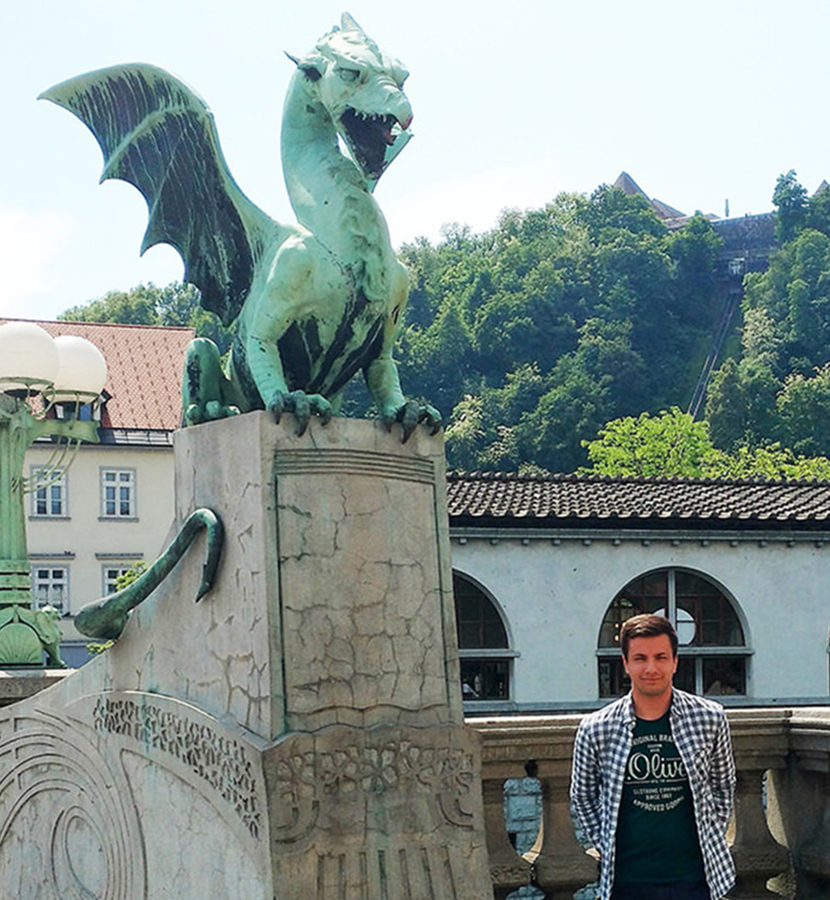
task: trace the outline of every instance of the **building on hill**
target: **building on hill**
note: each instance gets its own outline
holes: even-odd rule
[[[61,611],[64,640],[61,647],[64,660],[72,667],[88,660],[87,639],[73,629],[73,617],[81,606],[114,590],[116,579],[135,564],[157,559],[173,519],[173,468],[172,433],[180,425],[182,368],[185,349],[195,332],[189,328],[37,321],[51,336],[76,335],[95,343],[107,360],[108,372],[100,415],[100,445],[81,445],[73,461],[52,484],[27,495],[28,539],[34,598],[38,605],[50,604]],[[47,463],[54,449],[50,439],[39,440],[27,450],[23,475],[30,476]]]
[[[661,612],[675,621],[681,642],[676,685],[730,705],[827,704],[830,700],[828,641],[830,621],[830,483],[675,480],[594,477],[451,473],[447,483],[462,674],[467,712],[536,712],[596,708],[626,688],[616,637],[620,622],[637,612]]]
[[[713,300],[717,313],[713,323],[711,344],[687,410],[695,417],[703,403],[710,378],[719,361],[725,340],[733,330],[735,316],[743,295],[743,280],[746,273],[766,271],[771,253],[779,246],[775,236],[775,212],[768,212],[763,214],[721,219],[712,214],[705,214],[715,232],[723,242],[718,256]],[[629,195],[642,195],[668,229],[675,230],[689,222],[690,216],[646,194],[627,172],[623,171],[613,185]]]
[[[638,195],[644,197],[660,219],[670,228],[679,228],[688,221],[689,216],[666,203],[655,198],[650,198],[626,171],[622,171],[612,186],[621,190],[626,194],[630,196]]]

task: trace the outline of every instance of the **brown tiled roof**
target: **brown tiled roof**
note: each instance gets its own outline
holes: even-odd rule
[[[105,390],[110,396],[102,413],[102,427],[114,429],[156,431],[173,431],[179,427],[181,416],[181,385],[185,348],[194,335],[193,329],[184,327],[161,327],[100,323],[35,321],[52,336],[73,335],[85,338],[98,347],[107,361],[108,372]]]
[[[534,476],[500,473],[467,473],[451,472],[448,476],[448,502],[451,523],[456,526],[579,527],[746,528],[827,528],[830,517],[830,482],[722,481],[563,475]]]

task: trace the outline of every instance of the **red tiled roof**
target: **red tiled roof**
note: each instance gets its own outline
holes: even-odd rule
[[[722,528],[762,524],[768,527],[825,527],[830,519],[830,482],[732,481],[632,478],[569,475],[525,476],[509,473],[452,473],[448,474],[448,503],[451,522],[456,525],[513,524],[527,527],[556,526],[684,527],[693,523]]]
[[[105,390],[110,396],[102,413],[102,427],[112,429],[173,431],[181,425],[181,387],[185,348],[194,335],[193,329],[185,327],[158,327],[103,323],[34,321],[53,337],[64,335],[80,336],[92,342],[103,354],[107,362],[108,372]]]

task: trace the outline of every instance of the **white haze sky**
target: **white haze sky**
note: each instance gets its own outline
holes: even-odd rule
[[[355,0],[351,3],[221,0],[0,0],[0,81],[3,103],[0,148],[0,316],[52,318],[68,307],[148,281],[161,285],[182,278],[182,263],[172,247],[157,247],[138,257],[147,211],[139,191],[119,181],[98,185],[102,158],[92,134],[71,114],[35,97],[44,89],[80,73],[118,63],[140,61],[158,64],[187,81],[212,106],[229,169],[248,196],[274,218],[293,222],[278,161],[281,106],[292,66],[282,52],[305,53],[348,9],[378,44],[409,66],[407,93],[414,107],[414,139],[385,174],[376,191],[396,246],[421,235],[437,241],[443,223],[462,222],[479,232],[495,225],[501,209],[540,207],[561,191],[589,192],[626,169],[646,193],[691,214],[697,209],[723,216],[727,198],[732,216],[769,211],[776,177],[793,167],[809,192],[830,175],[830,4],[825,0],[628,0],[469,2],[465,0]]]

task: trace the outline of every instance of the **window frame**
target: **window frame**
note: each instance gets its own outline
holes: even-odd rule
[[[107,521],[136,521],[138,517],[137,494],[137,471],[135,467],[101,466],[99,470],[100,498],[99,519]],[[118,490],[122,485],[121,475],[126,474],[130,476],[126,484],[129,490],[129,512],[125,514],[118,512],[121,502]],[[116,494],[112,501],[107,499],[107,489],[110,485],[116,488]],[[114,474],[116,478],[112,484],[107,484],[107,474]],[[111,513],[107,513],[107,506],[109,502],[113,502],[115,511]]]
[[[597,644],[601,641],[606,619],[609,615],[613,606],[624,592],[634,583],[651,575],[666,574],[666,594],[665,605],[667,617],[676,625],[678,604],[676,577],[678,573],[691,575],[709,584],[729,605],[737,620],[742,632],[743,644],[737,645],[714,644],[710,645],[681,644],[678,648],[678,660],[691,660],[694,664],[694,693],[714,698],[735,697],[744,698],[750,696],[750,660],[754,653],[749,640],[747,623],[740,606],[728,590],[715,579],[703,571],[682,566],[665,566],[645,571],[628,580],[606,607],[600,625]],[[743,692],[712,694],[704,694],[705,678],[704,669],[706,660],[720,659],[726,660],[740,658],[745,661],[742,677]],[[597,695],[600,700],[605,700],[621,695],[618,693],[603,693],[603,680],[602,663],[615,660],[622,669],[621,647],[597,647],[595,653],[597,660]],[[624,671],[619,683],[625,685]]]
[[[30,564],[32,603],[32,608],[36,610],[41,609],[47,605],[51,605],[60,612],[61,616],[69,615],[71,611],[70,600],[70,583],[71,571],[70,566],[63,563],[53,563],[46,561],[40,561]],[[42,604],[38,598],[39,579],[36,574],[37,570],[48,570],[51,574],[59,570],[63,572],[63,580],[57,583],[62,585],[64,594],[62,602],[56,604],[51,596]],[[54,583],[54,579],[50,575],[47,579],[50,590]]]
[[[42,487],[30,491],[30,518],[39,520],[52,519],[70,519],[69,513],[68,490],[68,473],[66,469],[58,469],[59,474]],[[54,487],[60,488],[60,513],[54,513],[49,511],[50,502],[49,492]],[[32,482],[36,481],[37,473],[43,471],[43,467],[33,464],[30,468]],[[43,502],[46,507],[46,512],[38,512],[39,494],[44,491]]]
[[[478,662],[482,667],[482,677],[488,680],[500,662],[506,666],[505,678],[507,691],[503,697],[473,697],[464,695],[462,681],[462,701],[475,705],[512,703],[514,694],[514,670],[513,661],[521,655],[513,647],[513,642],[508,620],[497,600],[478,580],[466,573],[453,568],[453,598],[460,669]],[[464,582],[480,595],[480,599],[488,603],[500,622],[504,632],[505,646],[501,647],[473,646],[462,647],[459,608],[455,587],[457,580]]]

